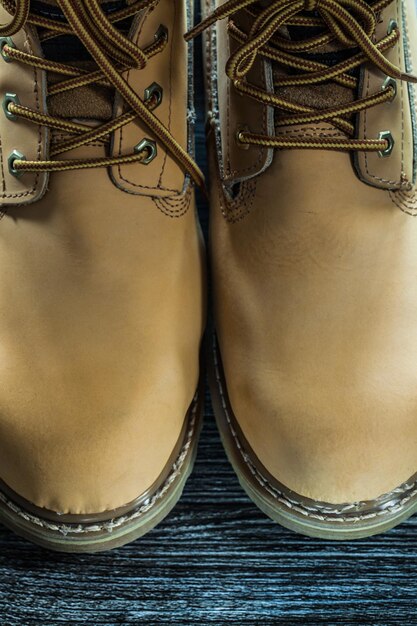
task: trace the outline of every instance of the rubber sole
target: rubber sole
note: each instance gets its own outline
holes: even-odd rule
[[[284,527],[304,535],[329,540],[349,540],[362,538],[385,532],[412,516],[417,510],[417,485],[416,476],[389,493],[385,494],[373,501],[345,503],[339,505],[311,500],[296,493],[274,480],[249,448],[241,435],[228,398],[225,380],[216,341],[214,341],[213,350],[209,352],[209,380],[215,417],[225,451],[242,487],[253,502],[270,518]]]
[[[187,425],[181,449],[164,482],[153,492],[147,494],[146,499],[136,507],[117,516],[94,523],[61,523],[35,514],[0,491],[0,522],[17,534],[43,547],[54,551],[72,553],[92,553],[110,550],[131,542],[147,533],[166,517],[178,502],[188,477],[192,471],[196,455],[202,420],[203,395],[201,390],[194,399],[187,416]]]

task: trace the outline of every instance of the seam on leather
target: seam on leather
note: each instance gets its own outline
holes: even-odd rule
[[[413,217],[417,216],[417,191],[415,188],[411,190],[390,191],[389,194],[392,201],[399,209],[408,215],[413,216]]]
[[[0,163],[1,167],[2,185],[2,196],[3,196],[6,190],[6,185],[4,168],[3,157],[3,148],[2,139],[0,135]]]
[[[0,198],[21,198],[33,195],[37,193],[37,188],[39,181],[40,175],[39,171],[35,176],[32,188],[24,192],[6,193],[7,188],[3,162],[3,151],[1,147],[1,168],[3,192],[0,194]],[[37,69],[33,67],[34,81],[34,91],[37,110],[40,110],[39,87],[37,73]],[[37,154],[38,160],[40,160],[42,149],[42,129],[40,125],[38,125],[38,137]],[[32,55],[33,51],[27,31],[24,29],[25,39],[25,44]]]
[[[153,197],[152,199],[157,208],[165,215],[171,218],[176,218],[181,217],[187,213],[191,205],[192,191],[192,187],[190,183],[188,183],[187,188],[180,195],[167,197]]]
[[[386,184],[397,185],[403,186],[403,180],[389,180],[372,174],[369,169],[368,157],[368,153],[365,151],[364,156],[365,169],[366,173],[370,178]],[[404,124],[404,85],[402,80],[401,82],[401,118],[402,130],[401,153],[401,173],[403,172],[404,166],[404,131],[405,133]],[[364,116],[364,136],[367,137],[367,129],[368,109],[365,109]],[[397,44],[398,54],[398,67],[401,67],[401,46]],[[365,96],[369,96],[370,80],[370,73],[368,70],[368,79]],[[397,13],[401,12],[399,0],[396,0]]]
[[[320,137],[341,137],[345,136],[339,131],[335,130],[334,131],[322,126],[312,127],[306,127],[289,129],[289,128],[276,131],[276,135],[279,136],[285,135],[286,136],[297,136]]]
[[[157,491],[135,510],[128,514],[112,519],[106,522],[95,524],[81,524],[77,525],[67,524],[59,524],[47,521],[35,515],[28,513],[9,499],[0,490],[0,501],[11,510],[14,514],[28,522],[44,529],[56,532],[66,536],[105,531],[110,533],[121,526],[130,522],[149,512],[165,494],[171,486],[174,481],[176,481],[182,472],[184,464],[189,454],[191,446],[193,442],[196,428],[198,400],[198,394],[196,394],[193,400],[193,407],[191,413],[189,426],[184,444],[179,455],[173,465],[172,470],[163,484]]]
[[[169,79],[170,93],[169,104],[168,123],[167,127],[171,133],[172,100],[173,94],[172,78],[173,64],[173,42],[175,38],[171,37],[170,48],[170,68]],[[166,149],[165,151],[162,166],[158,182],[158,187],[161,187],[163,174],[164,174],[167,160],[168,156]],[[173,27],[173,31],[175,31],[177,27],[177,20],[178,16],[177,5],[174,1],[174,12]]]
[[[193,127],[195,123],[195,116],[193,99],[190,95],[190,86],[193,82],[193,45],[189,44],[187,55],[188,81],[187,104],[187,145],[189,154],[193,155],[194,151],[194,136]],[[133,182],[123,176],[121,164],[118,164],[117,169],[119,180],[115,176],[111,176],[112,181],[115,186],[122,191],[134,195],[141,195],[138,190],[142,189],[146,191],[158,189],[164,191],[171,192],[174,196],[178,195],[178,188],[171,188],[159,184],[162,177],[162,172],[161,172],[158,185],[146,185]],[[186,15],[188,27],[186,28],[191,28],[192,5],[190,4],[190,0],[187,0],[187,6]],[[137,34],[136,43],[138,41],[147,19],[154,9],[152,7],[149,12],[145,16]],[[119,157],[122,153],[123,135],[124,127],[120,128],[119,147]],[[183,189],[186,187],[190,175],[185,175]],[[130,189],[120,181],[124,182],[137,190]],[[172,49],[173,41],[171,37],[171,59],[172,57]],[[170,96],[170,107],[172,99],[172,90]],[[127,76],[128,78],[131,70],[129,70]]]
[[[247,216],[251,211],[257,186],[257,177],[240,182],[240,191],[236,198],[229,198],[227,192],[224,187],[223,183],[219,180],[218,176],[215,176],[216,184],[219,193],[218,194],[221,212],[226,221],[231,224],[239,222]]]
[[[230,148],[230,115],[231,81],[226,78],[227,94],[226,119],[227,135],[227,164],[226,162],[227,175],[230,176],[231,175]],[[227,54],[230,58],[230,37],[227,37]],[[220,144],[222,147],[222,152],[224,152],[221,140]],[[213,25],[212,29],[216,29],[216,25]],[[220,126],[220,138],[221,136],[221,124]],[[217,48],[216,50],[216,59],[217,57]],[[220,107],[218,107],[219,113],[220,113]],[[211,5],[215,5],[214,1]],[[217,44],[217,36],[216,38],[216,46]],[[219,123],[220,121],[220,115],[219,116]],[[260,150],[257,151],[260,153]]]
[[[217,35],[215,25],[209,28],[210,34],[208,38],[210,43],[209,48],[209,52],[206,56],[206,69],[209,82],[212,102],[213,121],[215,126],[216,142],[216,149],[218,153],[218,159],[221,164],[220,172],[224,175],[231,176],[248,174],[258,167],[263,159],[263,150],[258,148],[258,157],[251,166],[238,170],[231,170],[230,157],[230,150],[227,151],[227,157],[226,172],[224,165],[224,152],[222,144],[220,117],[220,111],[218,97],[217,78],[218,73],[217,62]],[[267,116],[266,107],[262,105],[262,114],[260,118],[262,125],[263,134],[267,134]],[[230,145],[230,106],[226,106],[226,115],[227,139]],[[207,13],[214,9],[215,5],[213,0],[207,0],[206,5],[206,9]],[[227,102],[230,103],[230,97],[231,81],[227,79]],[[264,73],[262,73],[263,86],[265,87],[265,80]]]
[[[139,188],[154,189],[154,186],[148,186],[133,182],[128,178],[122,174],[122,168],[120,163],[117,167],[120,179],[131,186]],[[147,21],[153,10],[152,8],[145,16],[138,30],[136,37],[135,44],[138,45],[139,38],[142,34],[145,25]],[[120,128],[119,143],[119,150],[118,154],[120,157],[122,153],[122,149],[124,134],[124,127]],[[131,74],[130,68],[127,73],[127,80],[128,82]],[[174,192],[176,190],[170,189],[166,189],[163,187],[160,188]],[[172,36],[171,38],[171,52],[172,50]]]
[[[330,504],[323,506],[307,506],[302,502],[290,497],[271,484],[252,462],[249,456],[242,446],[232,422],[225,396],[216,348],[213,345],[213,354],[216,382],[219,392],[223,410],[236,446],[245,464],[260,486],[278,501],[289,509],[296,511],[306,517],[310,517],[321,521],[342,522],[354,523],[392,514],[402,509],[407,502],[417,495],[417,480],[411,483],[404,483],[385,496],[392,494],[398,496],[404,493],[408,494],[396,505],[366,513],[359,513],[354,516],[346,516],[342,514],[359,507],[363,502],[348,503],[340,506]],[[380,506],[380,499],[369,501],[369,505],[375,503],[375,506]]]
[[[413,131],[412,133],[413,143],[413,183],[416,183],[417,177],[417,106],[415,85],[410,82],[408,85],[411,119]],[[403,9],[402,16],[403,20],[404,42],[404,46],[406,70],[409,73],[414,74],[413,62],[410,49],[410,39],[408,23],[408,10],[405,2],[403,2]]]

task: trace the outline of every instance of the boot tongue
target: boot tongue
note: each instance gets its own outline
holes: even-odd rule
[[[353,101],[357,95],[350,88],[344,87],[330,80],[328,83],[294,86],[277,87],[276,92],[279,96],[303,106],[313,107],[318,110],[346,104]],[[309,53],[303,53],[303,58],[320,63],[331,67],[351,57],[353,53],[352,49],[348,50],[336,45],[330,45]],[[297,41],[307,39],[323,32],[323,27],[316,28],[300,26],[285,27],[285,34],[289,39]],[[284,69],[276,65],[273,70],[275,80],[284,75],[296,75],[298,71],[288,68]],[[276,119],[286,114],[276,108]],[[360,70],[356,70],[350,74],[357,77]]]
[[[114,89],[99,85],[92,84],[53,95],[48,97],[48,111],[53,116],[72,119],[99,121],[106,121],[112,118],[114,97]],[[93,71],[98,68],[83,45],[75,35],[62,35],[45,41],[40,44],[45,58],[89,71]],[[65,21],[62,11],[54,0],[33,0],[31,4],[31,11],[43,17]],[[126,0],[107,0],[103,4],[107,14],[126,7]],[[62,75],[49,72],[47,78],[49,87],[67,78]],[[130,26],[131,19],[119,23],[120,31],[127,32]]]

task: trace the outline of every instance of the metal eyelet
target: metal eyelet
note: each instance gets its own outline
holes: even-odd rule
[[[167,27],[161,24],[158,28],[154,36],[155,41],[160,41],[158,40],[164,39],[168,42],[168,31]]]
[[[17,95],[13,93],[6,93],[3,100],[2,105],[5,114],[8,119],[14,121],[18,119],[16,115],[12,113],[9,109],[9,104],[14,103],[12,104],[20,105],[20,101]]]
[[[14,167],[14,162],[17,160],[21,160],[26,161],[26,157],[19,151],[17,150],[13,150],[9,156],[8,159],[8,165],[9,173],[16,178],[20,178],[23,174],[24,172],[20,170],[16,170]]]
[[[395,98],[396,98],[398,89],[397,86],[397,82],[394,78],[390,77],[387,77],[382,86],[382,90],[384,91],[390,87],[394,88],[393,89],[393,95],[390,101],[392,102]]]
[[[162,103],[163,95],[163,88],[155,82],[149,86],[145,89],[144,94],[144,101],[147,102],[153,97],[157,98],[156,99],[156,104],[154,108],[158,107]]]
[[[398,24],[397,20],[393,19],[391,19],[388,26],[387,33],[389,35],[391,35],[393,31],[398,29]]]
[[[239,148],[243,150],[248,150],[250,146],[242,141],[242,134],[245,132],[249,132],[249,128],[246,126],[241,126],[237,128],[236,133],[236,142]]]
[[[381,131],[379,134],[379,140],[384,140],[388,143],[387,147],[383,150],[378,152],[378,154],[381,158],[385,158],[389,157],[392,153],[395,145],[395,141],[391,132],[389,131]]]
[[[134,151],[135,153],[139,153],[145,150],[147,150],[149,154],[141,163],[146,165],[150,163],[157,155],[157,147],[155,142],[149,139],[145,138],[139,143],[135,146]]]
[[[4,49],[6,45],[11,48],[16,48],[16,47],[13,41],[10,37],[1,37],[0,40],[0,53],[3,59],[8,63],[12,62],[13,58],[12,60],[4,51]]]

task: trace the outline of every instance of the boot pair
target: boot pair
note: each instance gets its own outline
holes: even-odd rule
[[[194,187],[205,184],[193,157],[193,38],[203,34],[208,112],[208,147],[211,164],[211,259],[214,293],[215,342],[208,349],[212,396],[223,444],[245,490],[264,512],[283,525],[306,534],[335,539],[360,537],[387,530],[417,509],[417,221],[417,109],[416,105],[417,17],[413,0],[204,0],[202,21],[193,28],[192,0],[1,0],[0,78],[4,112],[0,124],[2,176],[0,238],[0,520],[32,541],[59,551],[92,552],[125,544],[153,528],[174,506],[193,466],[202,414],[201,346],[205,323],[205,253],[195,211]]]

